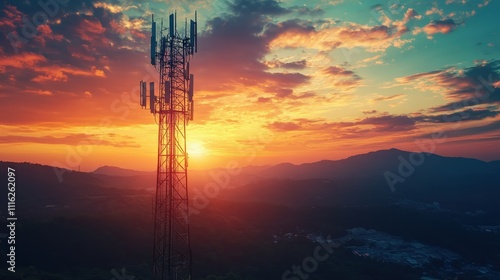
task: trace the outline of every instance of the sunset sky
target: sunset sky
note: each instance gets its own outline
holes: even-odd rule
[[[228,161],[235,160],[241,165],[267,165],[285,162],[299,163],[341,158],[376,150],[394,148],[422,152],[422,143],[433,144],[434,152],[441,155],[471,157],[489,161],[500,159],[500,27],[498,20],[500,1],[479,0],[401,1],[396,0],[382,1],[313,0],[309,1],[271,0],[93,1],[48,0],[49,8],[40,6],[37,1],[1,1],[0,20],[0,160],[34,162],[90,172],[103,164],[143,170],[155,170],[158,128],[151,114],[138,106],[139,80],[155,81],[159,78],[149,61],[151,14],[159,21],[177,10],[179,22],[198,13],[199,51],[191,61],[191,72],[195,74],[195,117],[188,127],[190,168],[199,169],[225,166]]]

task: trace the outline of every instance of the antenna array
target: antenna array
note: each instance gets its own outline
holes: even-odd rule
[[[191,279],[191,257],[189,223],[187,179],[188,157],[186,149],[186,126],[189,120],[193,120],[194,104],[194,75],[190,73],[189,61],[197,51],[197,15],[195,11],[195,20],[190,20],[189,35],[186,21],[183,37],[177,30],[177,24],[176,13],[170,15],[168,28],[163,28],[163,20],[157,35],[156,24],[152,15],[150,59],[152,64],[159,72],[160,82],[156,96],[154,83],[150,82],[150,91],[148,96],[145,81],[140,81],[140,104],[143,108],[147,107],[149,97],[149,109],[157,118],[159,127],[158,134],[158,148],[157,179],[154,210],[154,240],[153,263],[153,279],[174,279],[178,280]]]

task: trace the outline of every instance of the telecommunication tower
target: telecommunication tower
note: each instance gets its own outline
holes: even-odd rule
[[[158,94],[155,94],[154,82],[150,83],[149,95],[147,95],[147,84],[144,80],[140,82],[140,105],[144,108],[149,107],[159,127],[158,134],[158,147],[157,178],[155,198],[153,213],[154,223],[153,279],[157,280],[174,279],[178,280],[191,279],[191,260],[190,237],[188,206],[187,170],[188,166],[188,157],[186,149],[186,126],[189,120],[193,120],[194,104],[193,98],[194,88],[194,76],[190,72],[189,62],[191,58],[197,51],[197,15],[195,11],[195,20],[190,20],[189,29],[187,19],[182,34],[177,31],[177,19],[176,13],[170,15],[168,28],[163,29],[163,21],[161,22],[158,41],[157,36],[156,23],[152,15],[151,46],[151,64],[159,71],[159,79]]]

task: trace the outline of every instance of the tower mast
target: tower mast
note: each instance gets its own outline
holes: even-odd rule
[[[186,148],[186,126],[189,120],[193,120],[194,104],[193,100],[194,86],[194,76],[189,73],[189,62],[191,58],[197,51],[197,22],[191,19],[189,34],[185,29],[182,35],[176,30],[176,13],[170,15],[168,28],[164,29],[161,23],[159,37],[157,41],[156,23],[152,16],[151,47],[151,64],[158,70],[160,83],[157,96],[155,92],[154,82],[150,82],[150,93],[147,97],[145,81],[141,81],[140,102],[143,108],[147,108],[147,98],[149,97],[149,107],[158,124],[158,143],[157,180],[155,194],[154,210],[153,279],[158,280],[174,279],[178,280],[191,279],[191,258],[188,201],[188,179],[187,175],[188,159]],[[164,30],[167,34],[163,35]]]

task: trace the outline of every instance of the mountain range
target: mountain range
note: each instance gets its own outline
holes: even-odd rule
[[[270,166],[258,167],[254,166],[244,167],[235,175],[224,169],[215,169],[189,172],[190,186],[193,190],[193,199],[213,196],[207,188],[217,186],[217,199],[235,201],[260,202],[290,206],[355,205],[388,204],[400,199],[408,199],[425,203],[436,203],[453,209],[470,210],[484,209],[489,210],[497,209],[500,196],[500,161],[486,162],[474,159],[445,157],[434,154],[415,153],[393,149],[389,149],[354,156],[340,160],[327,160],[297,165],[286,163]],[[16,168],[19,200],[43,201],[42,205],[52,205],[67,204],[75,198],[121,195],[150,195],[154,189],[156,178],[156,172],[146,172],[107,166],[101,167],[92,172],[79,172],[59,169],[49,166],[27,163],[0,162],[0,167],[5,170],[7,166]]]
[[[421,279],[425,275],[436,279],[453,279],[457,275],[465,275],[455,279],[498,279],[484,277],[484,269],[500,271],[500,244],[499,239],[500,161],[486,162],[473,159],[445,157],[433,154],[415,153],[392,149],[373,152],[333,161],[326,160],[298,165],[286,163],[270,166],[249,166],[239,170],[215,169],[189,171],[191,213],[190,220],[195,279],[279,279],[283,272],[312,254],[319,236],[342,238],[353,228],[367,228],[371,238],[378,236],[373,232],[382,232],[408,240],[416,240],[420,247],[450,250],[461,256],[463,260],[454,262],[451,268],[439,258],[420,270],[400,264],[382,262],[351,253],[352,246],[362,246],[371,252],[389,254],[387,249],[377,251],[372,240],[366,244],[353,240],[336,249],[326,262],[322,262],[314,279]],[[110,270],[126,266],[137,279],[151,279],[150,263],[153,240],[153,205],[156,172],[145,172],[105,166],[91,172],[79,172],[31,163],[0,162],[0,170],[15,169],[17,226],[19,265],[29,279],[111,279]],[[470,263],[482,264],[481,270],[468,275],[462,273],[471,270]],[[401,249],[410,256],[417,256],[420,248]],[[0,187],[0,203],[6,203],[6,189]],[[242,277],[215,277],[230,272]],[[0,273],[0,279],[16,279],[7,274]],[[7,181],[7,172],[0,172],[0,180]],[[398,260],[399,252],[393,250],[391,257]],[[75,278],[75,273],[86,277]],[[379,244],[388,244],[385,239]],[[7,254],[1,247],[0,253]],[[0,210],[0,216],[7,214]]]

